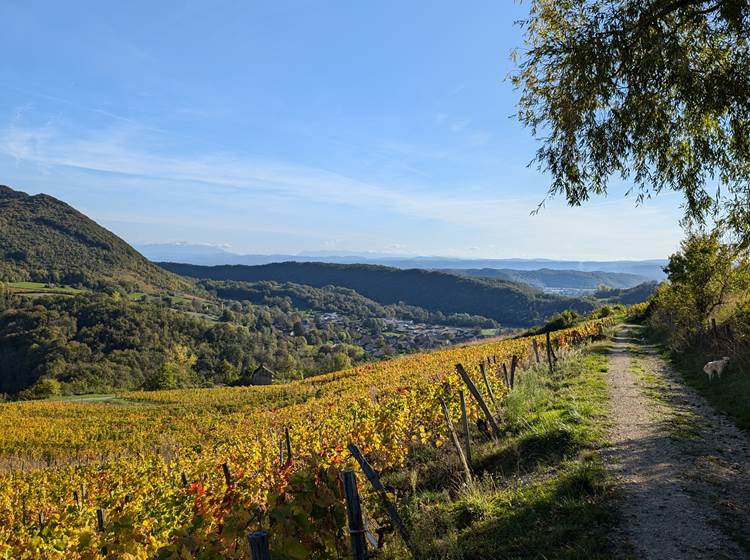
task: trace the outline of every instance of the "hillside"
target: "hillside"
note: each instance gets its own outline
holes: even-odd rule
[[[252,558],[234,543],[247,541],[247,534],[272,519],[274,558],[350,558],[340,471],[350,461],[349,441],[361,447],[385,483],[398,491],[392,500],[425,551],[414,556],[398,555],[399,537],[386,530],[387,558],[460,558],[440,552],[429,519],[438,519],[445,531],[481,530],[483,517],[451,514],[461,478],[439,404],[445,402],[457,423],[460,391],[465,388],[454,368],[460,362],[479,383],[481,364],[520,359],[513,397],[497,364],[486,369],[487,383],[508,413],[498,417],[503,435],[500,442],[488,442],[476,424],[480,413],[473,401],[468,402],[476,473],[487,472],[498,504],[516,504],[528,496],[539,513],[523,516],[537,531],[526,531],[521,545],[506,535],[518,534],[518,517],[494,513],[488,519],[505,526],[499,547],[477,554],[475,558],[520,558],[518,548],[543,551],[552,559],[554,550],[568,551],[568,558],[588,558],[589,545],[571,551],[570,532],[555,529],[573,523],[584,532],[608,533],[590,517],[602,499],[594,496],[591,481],[599,488],[604,475],[596,471],[592,419],[604,422],[600,404],[607,358],[564,360],[571,339],[564,331],[551,336],[562,361],[552,379],[543,367],[532,366],[532,340],[510,339],[451,348],[368,364],[307,380],[263,387],[194,389],[130,393],[82,399],[0,404],[0,429],[3,433],[0,466],[0,502],[13,505],[22,488],[28,495],[24,520],[21,506],[0,508],[0,526],[19,529],[0,531],[0,544],[11,558],[102,559],[105,546],[109,557],[127,558],[120,550],[136,550],[142,558]],[[357,472],[363,508],[374,529],[384,525],[384,515],[362,474]],[[576,327],[579,334],[594,335],[601,325],[593,322]],[[427,517],[431,503],[444,507],[447,515]],[[93,532],[98,510],[107,523],[105,531]],[[546,491],[529,495],[530,483],[545,484]],[[50,522],[39,531],[39,512]],[[548,496],[560,497],[561,505],[550,504]],[[489,539],[471,538],[475,548]],[[252,521],[262,507],[263,521]],[[289,438],[279,446],[285,427]],[[579,469],[583,476],[570,479]]]
[[[32,196],[0,184],[0,281],[28,281],[58,283],[102,288],[114,284],[133,291],[190,290],[191,283],[153,265],[124,241],[69,205],[53,197],[43,194]]]
[[[484,268],[480,269],[444,269],[440,271],[463,276],[499,279],[509,281],[523,283],[539,289],[554,289],[595,290],[602,284],[611,288],[626,289],[631,288],[648,281],[647,277],[635,274],[599,271],[561,270],[546,268],[534,270],[499,269]]]
[[[175,262],[207,266],[224,265],[245,265],[252,266],[292,261],[346,264],[372,264],[404,269],[416,268],[434,270],[504,269],[514,271],[536,271],[542,269],[569,271],[614,273],[631,274],[645,279],[662,281],[665,277],[664,268],[666,260],[620,261],[581,261],[538,259],[474,259],[432,256],[401,256],[368,252],[339,254],[323,251],[308,251],[297,254],[238,254],[217,246],[180,242],[176,243],[143,244],[135,246],[149,260],[156,262]]]
[[[631,288],[623,289],[615,289],[617,288],[599,290],[593,295],[598,299],[605,300],[611,304],[631,305],[643,302],[652,296],[659,285],[656,281],[645,282]]]
[[[395,318],[423,323],[485,328],[497,327],[497,323],[486,317],[461,313],[445,315],[439,312],[432,312],[422,308],[401,303],[384,305],[363,296],[352,289],[334,286],[318,288],[307,285],[269,281],[251,282],[203,280],[197,283],[219,299],[247,302],[264,306],[272,306],[289,311],[315,311],[339,315],[348,322],[367,319]]]
[[[506,326],[529,326],[540,322],[552,314],[568,308],[573,308],[580,312],[590,312],[595,304],[582,299],[550,296],[520,284],[499,280],[461,277],[440,272],[415,269],[406,270],[374,265],[351,265],[287,262],[257,266],[232,265],[211,267],[173,263],[158,263],[164,268],[178,274],[191,277],[217,280],[290,282],[318,287],[330,285],[349,288],[382,304],[404,303],[443,313],[466,313],[488,317]]]

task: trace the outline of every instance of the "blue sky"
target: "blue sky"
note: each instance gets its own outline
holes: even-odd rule
[[[661,258],[673,251],[679,239],[680,198],[670,193],[636,209],[633,199],[624,199],[625,184],[578,210],[553,200],[539,215],[529,215],[545,194],[549,179],[528,166],[536,143],[512,117],[518,95],[504,78],[512,69],[510,49],[521,46],[520,32],[513,22],[525,15],[526,5],[510,1],[339,1],[133,1],[125,2],[6,0],[0,4],[0,50],[0,182],[31,193],[44,192],[62,198],[132,243],[183,242],[220,245],[240,253],[295,253],[306,250],[375,252],[476,257],[540,257],[582,259]]]

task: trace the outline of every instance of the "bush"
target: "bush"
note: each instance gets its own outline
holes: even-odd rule
[[[543,332],[560,330],[571,327],[581,321],[582,317],[578,312],[572,309],[568,309],[552,316],[548,322],[544,326]]]
[[[19,398],[23,400],[35,400],[48,398],[61,395],[62,391],[61,383],[57,380],[52,378],[41,378],[33,385],[19,394]]]

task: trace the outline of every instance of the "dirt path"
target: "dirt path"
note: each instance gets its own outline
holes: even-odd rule
[[[610,359],[609,384],[613,427],[609,439],[611,444],[604,452],[605,463],[616,478],[616,488],[621,500],[621,529],[613,537],[613,546],[619,557],[651,559],[750,559],[750,444],[747,437],[726,419],[717,415],[704,399],[682,384],[678,375],[648,346],[637,337],[637,327],[631,327],[616,336]]]

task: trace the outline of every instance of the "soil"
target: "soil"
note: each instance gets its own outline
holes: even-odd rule
[[[727,418],[716,413],[707,401],[682,382],[680,375],[659,356],[658,351],[641,340],[637,327],[630,326],[616,336],[610,357],[609,382],[612,424],[608,446],[603,452],[605,463],[614,476],[616,493],[619,497],[620,527],[612,536],[613,555],[622,558],[657,559],[750,559],[750,439]]]

